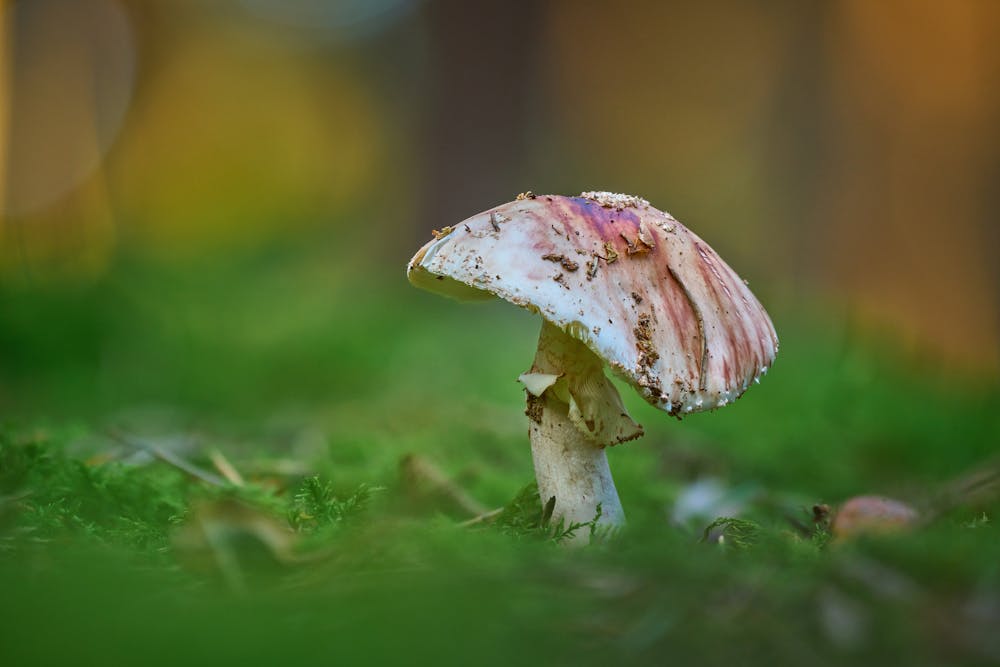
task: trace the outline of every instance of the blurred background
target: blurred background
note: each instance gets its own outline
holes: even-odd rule
[[[993,0],[702,1],[465,0],[0,0],[0,591],[0,663],[110,662],[178,665],[177,652],[276,660],[351,652],[347,664],[411,664],[422,646],[436,664],[530,664],[516,654],[529,650],[538,663],[658,664],[668,652],[681,664],[959,664],[997,664],[1000,586],[997,530],[1000,424],[1000,2]],[[582,552],[527,549],[514,523],[496,532],[462,522],[504,505],[540,518],[540,500],[517,492],[533,479],[519,375],[531,364],[538,318],[506,303],[458,304],[410,287],[403,267],[431,232],[526,192],[567,194],[604,189],[643,196],[705,238],[751,286],[774,320],[782,349],[768,378],[735,405],[675,422],[619,385],[646,437],[607,453],[631,528],[619,546]],[[826,551],[829,508],[852,496],[878,493],[912,503],[937,523],[902,539]],[[247,596],[190,602],[204,579],[178,584],[179,570],[195,573],[214,556],[224,576],[243,557],[250,589],[277,593],[263,608]],[[253,579],[247,527],[266,527],[320,558],[282,562],[281,580]],[[760,550],[743,553],[739,540],[695,545],[719,516],[749,519],[761,526]],[[349,525],[345,517],[370,494],[373,510]],[[102,547],[61,574],[76,548]],[[202,545],[186,536],[213,532],[230,537]],[[475,660],[459,650],[478,639]]]
[[[453,223],[526,190],[572,194],[596,188],[640,194],[702,235],[745,277],[778,320],[809,314],[839,327],[881,335],[920,369],[970,380],[994,379],[1000,364],[1000,269],[995,211],[1000,207],[1000,5],[986,0],[810,3],[509,1],[415,0],[74,0],[8,0],[0,4],[0,403],[13,406],[31,387],[17,383],[88,361],[75,386],[88,394],[106,369],[138,365],[148,372],[185,355],[185,343],[165,351],[154,338],[172,326],[190,334],[209,324],[279,344],[299,345],[303,319],[322,317],[331,326],[353,319],[341,296],[356,304],[404,289],[403,264],[433,228]],[[282,257],[263,298],[255,258]],[[237,319],[231,310],[249,290],[262,299]],[[171,284],[134,278],[150,269],[184,279]],[[184,310],[190,296],[209,304],[198,317]],[[413,294],[417,309],[431,301]]]

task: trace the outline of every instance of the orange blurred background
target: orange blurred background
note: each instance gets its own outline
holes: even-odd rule
[[[431,228],[449,224],[525,191],[568,193],[599,188],[640,194],[694,228],[763,294],[805,310],[830,308],[869,329],[890,332],[904,347],[942,367],[995,374],[1000,366],[1000,275],[996,215],[1000,167],[1000,4],[986,0],[807,3],[530,1],[306,0],[19,0],[0,3],[0,281],[72,284],[102,275],[125,253],[173,262],[344,229],[371,241],[363,246],[377,270],[396,273]]]

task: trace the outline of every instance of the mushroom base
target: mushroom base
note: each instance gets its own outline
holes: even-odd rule
[[[622,526],[626,521],[609,467],[604,447],[596,446],[580,432],[569,417],[567,404],[546,393],[539,397],[528,395],[528,411],[532,419],[529,429],[536,478],[543,505],[555,498],[552,520],[558,522],[561,518],[566,524],[590,522],[597,518],[597,525]],[[589,531],[579,530],[570,542],[586,544],[589,540]]]
[[[604,374],[602,361],[585,344],[543,319],[536,356],[530,372],[520,376],[528,392],[529,432],[538,487],[543,504],[555,497],[553,516],[555,520],[563,519],[566,524],[590,522],[597,518],[598,524],[616,526],[624,524],[624,515],[607,461],[605,447],[630,440],[642,435],[642,429],[628,414],[615,387]],[[575,541],[585,542],[589,536],[581,530]]]

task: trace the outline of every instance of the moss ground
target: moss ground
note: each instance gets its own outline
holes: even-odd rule
[[[289,250],[210,265],[194,261],[180,270],[125,263],[98,281],[68,289],[16,278],[0,291],[0,664],[238,662],[245,664],[316,660],[346,664],[661,664],[995,664],[1000,658],[1000,542],[997,495],[985,492],[945,502],[956,481],[992,468],[1000,436],[1000,390],[993,384],[942,375],[902,356],[889,341],[863,337],[837,319],[789,306],[774,313],[783,348],[769,376],[732,407],[676,422],[628,395],[626,401],[648,436],[608,454],[630,524],[618,538],[581,550],[560,548],[558,527],[547,524],[529,485],[532,477],[521,391],[513,379],[530,364],[538,322],[504,303],[464,307],[409,289],[399,271],[372,271],[351,260]],[[893,496],[940,515],[916,531],[833,544],[811,507],[870,492]],[[463,525],[476,511],[507,508],[494,520]]]

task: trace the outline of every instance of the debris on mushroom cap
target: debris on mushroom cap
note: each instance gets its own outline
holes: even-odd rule
[[[578,263],[561,254],[550,253],[542,256],[542,259],[549,261],[560,263],[564,269],[571,272],[576,271],[579,267]]]
[[[518,199],[465,220],[448,235],[431,241],[418,251],[408,266],[408,277],[415,286],[462,300],[481,300],[497,296],[541,315],[592,349],[618,375],[634,386],[648,402],[676,416],[721,407],[737,398],[772,365],[779,345],[771,320],[746,284],[704,241],[673,218],[637,196],[588,191],[579,197],[542,195]],[[584,271],[569,270],[575,255],[591,258]],[[503,233],[496,232],[491,221],[503,217]],[[553,279],[553,262],[568,270]]]
[[[637,196],[603,191],[590,191],[581,193],[581,197],[592,200],[607,208],[613,208],[620,211],[627,207],[640,207],[649,205],[648,201]]]

